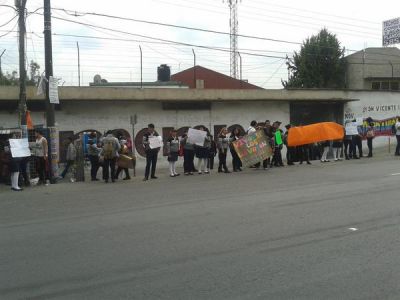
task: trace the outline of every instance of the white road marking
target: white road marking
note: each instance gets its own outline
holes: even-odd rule
[[[396,176],[400,175],[400,173],[393,173],[395,174],[391,174],[391,176]]]
[[[351,231],[358,231],[358,229],[356,228],[347,228]]]

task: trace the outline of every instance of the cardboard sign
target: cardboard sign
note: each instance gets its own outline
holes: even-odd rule
[[[246,136],[238,140],[233,142],[233,145],[235,150],[242,162],[243,166],[251,166],[268,158],[272,156],[273,153],[266,136],[262,130],[259,130]]]
[[[188,138],[187,142],[191,144],[194,144],[199,146],[203,146],[205,141],[206,135],[207,137],[207,132],[190,128],[189,127],[188,134]]]
[[[161,148],[163,144],[162,141],[162,137],[160,136],[152,136],[154,137],[149,137],[149,145],[150,149],[154,149]]]
[[[13,158],[18,158],[27,157],[31,156],[31,153],[29,147],[28,139],[9,139],[10,144],[10,148],[11,152]]]
[[[346,124],[345,131],[346,131],[346,135],[358,135],[358,128],[357,128],[358,126],[356,122],[353,122]]]

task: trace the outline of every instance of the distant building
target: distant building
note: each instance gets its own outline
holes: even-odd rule
[[[251,84],[243,80],[239,80],[218,72],[205,68],[201,66],[196,66],[175,74],[171,76],[171,80],[176,82],[180,82],[185,85],[192,89],[194,88],[205,89],[262,89],[261,87]]]
[[[389,90],[398,91],[400,84],[400,49],[393,47],[389,47],[385,48],[368,48],[364,50],[356,52],[346,57],[347,61],[346,81],[348,89],[365,90]]]

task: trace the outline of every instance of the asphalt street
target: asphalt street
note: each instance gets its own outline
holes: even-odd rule
[[[326,163],[278,168],[266,171],[247,170],[243,173],[184,176],[173,178],[163,175],[159,179],[143,182],[139,176],[130,181],[119,181],[114,184],[96,183],[65,183],[28,189],[20,193],[2,189],[0,195],[0,299],[364,299],[400,299],[400,160],[384,155],[378,158]]]

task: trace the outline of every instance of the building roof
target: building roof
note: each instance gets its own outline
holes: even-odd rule
[[[262,89],[261,87],[251,84],[246,81],[236,79],[226,75],[204,67],[200,66],[197,66],[184,70],[171,76],[171,80],[180,82],[188,86],[192,89],[195,88],[195,84],[196,80],[200,80],[204,82],[204,87],[202,84],[201,88],[208,89]]]
[[[304,101],[311,102],[315,101],[334,102],[340,102],[357,101],[358,99],[352,98],[347,90],[293,89],[270,90],[262,89],[255,90],[215,89],[136,89],[120,87],[65,87],[59,87],[59,97],[61,102],[66,101],[88,101],[92,102],[97,101],[120,101],[143,102],[185,102],[189,103],[194,102],[237,102],[258,101],[271,102]],[[19,87],[0,87],[0,103],[11,102],[16,103],[19,98]],[[39,102],[44,102],[44,95],[40,96],[36,95],[36,87],[27,87],[27,99],[28,103]]]
[[[90,83],[90,86],[97,87],[119,87],[140,88],[188,88],[188,86],[180,82],[174,81],[156,81],[154,82],[105,82],[95,83],[97,82]]]
[[[390,62],[394,64],[400,64],[400,50],[396,47],[375,47],[373,48],[367,48],[363,50],[354,53],[350,55],[346,56],[346,58],[349,63],[382,64],[382,63],[387,64]]]

